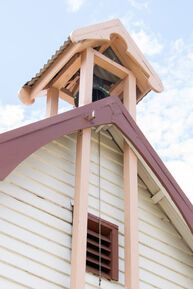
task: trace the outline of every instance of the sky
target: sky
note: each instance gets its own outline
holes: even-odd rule
[[[45,97],[38,98],[33,106],[25,106],[18,100],[17,93],[23,84],[34,76],[50,57],[63,43],[74,29],[115,18],[119,18],[159,75],[165,87],[164,92],[158,94],[153,92],[147,95],[137,106],[137,122],[145,135],[151,143],[193,204],[193,65],[193,0],[187,0],[97,0],[16,0],[0,0],[0,66],[1,70],[0,85],[0,133],[25,124],[35,121],[45,116]]]

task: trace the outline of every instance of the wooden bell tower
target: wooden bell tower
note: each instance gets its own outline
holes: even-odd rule
[[[119,97],[126,108],[135,121],[136,117],[136,105],[149,91],[153,90],[160,93],[163,89],[162,84],[154,70],[144,57],[124,27],[119,20],[114,20],[80,29],[73,32],[70,37],[48,63],[46,67],[20,90],[19,97],[26,104],[32,104],[35,100],[36,96],[40,94],[45,94],[47,98],[46,110],[48,117],[58,114],[58,103],[59,98],[75,106],[83,106],[92,102],[94,92],[100,98],[115,96]],[[91,133],[91,127],[78,132],[77,143],[75,192],[74,205],[72,249],[71,268],[71,289],[85,289],[85,283],[87,219],[88,195]],[[137,214],[138,202],[137,173],[137,158],[131,147],[125,141],[124,146],[124,166],[123,170],[124,190],[124,195],[125,261],[125,288],[130,289],[139,289],[138,262],[138,218]]]

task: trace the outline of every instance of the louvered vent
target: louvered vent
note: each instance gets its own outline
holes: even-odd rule
[[[88,215],[87,241],[87,257],[86,259],[87,271],[99,275],[99,271],[101,272],[101,276],[113,280],[118,280],[118,227],[115,225],[100,218],[100,233],[101,231],[100,238],[99,242],[99,218],[93,215],[89,214]]]

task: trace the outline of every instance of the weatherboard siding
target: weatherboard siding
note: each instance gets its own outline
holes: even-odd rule
[[[161,209],[158,205],[155,205],[151,199],[151,195],[143,181],[139,178],[138,184],[139,192],[139,257],[140,289],[152,288],[173,289],[184,288],[193,289],[193,261],[192,252]],[[123,212],[123,181],[122,177],[123,161],[123,157],[121,152],[115,143],[111,139],[110,135],[102,133],[101,138],[101,146],[100,151],[101,159],[100,163],[101,167],[100,171],[101,185],[101,217],[119,226],[119,282],[109,282],[102,279],[101,288],[124,288],[124,235]],[[91,152],[91,168],[89,198],[89,212],[99,215],[99,155],[98,136],[93,133]],[[97,277],[87,273],[86,279],[87,281],[87,288],[97,288],[99,282]]]
[[[13,289],[33,288],[38,289],[65,289],[69,288],[70,278],[70,269],[72,218],[72,211],[71,202],[74,192],[75,153],[76,141],[75,134],[54,141],[38,150],[19,165],[0,185],[0,288]],[[139,178],[139,243],[140,289],[162,288],[167,289],[193,289],[193,261],[192,252],[183,240],[162,210],[152,202],[150,193],[144,183]],[[102,279],[101,289],[124,289],[124,239],[123,206],[123,181],[122,177],[123,157],[120,150],[107,133],[101,133],[101,162],[100,160],[101,190],[101,217],[119,226],[119,282],[111,282]],[[99,156],[98,135],[92,132],[91,163],[89,183],[89,212],[99,216]],[[86,273],[86,289],[98,289],[98,277],[88,273]]]
[[[0,288],[17,288],[54,289],[69,288],[70,280],[71,230],[72,232],[72,212],[71,201],[73,197],[74,191],[75,153],[76,141],[75,136],[67,136],[51,143],[43,147],[29,157],[8,176],[5,181],[0,183]]]

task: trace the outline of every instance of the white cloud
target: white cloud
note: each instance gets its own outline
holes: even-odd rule
[[[4,105],[0,104],[0,133],[2,133],[25,125],[39,120],[45,118],[45,103],[43,98],[37,98],[35,103],[31,106],[27,106],[20,104],[15,105],[7,104],[9,105]],[[73,108],[72,105],[71,105],[66,102],[59,100],[59,113],[61,113],[69,110]]]
[[[183,50],[185,44],[184,43],[183,39],[182,38],[178,38],[180,39],[176,39],[173,43],[172,41],[172,46],[175,52],[179,52]]]
[[[193,39],[188,43],[181,39],[177,39],[168,45],[161,58],[160,62],[156,64],[157,69],[156,70],[163,81],[166,90],[160,94],[150,93],[138,106],[138,123],[142,130],[148,138],[164,161],[189,198],[193,202],[193,124],[193,85],[192,81],[193,61]]]
[[[73,109],[73,105],[72,105],[67,102],[60,99],[59,98],[59,102],[58,113],[62,113],[70,110]]]
[[[142,9],[147,9],[149,5],[149,2],[147,1],[133,0],[128,0],[129,4],[134,8],[141,10]]]
[[[71,12],[75,12],[79,11],[82,6],[85,2],[87,0],[66,0],[68,7],[69,11]]]
[[[174,161],[170,161],[166,163],[166,164],[168,168],[172,173],[176,180],[178,180],[179,185],[182,187],[187,196],[191,201],[193,204],[193,177],[192,179],[193,173],[193,167],[184,161],[178,160]]]
[[[148,56],[152,56],[160,54],[163,51],[164,47],[164,41],[161,37],[161,36],[154,33],[147,27],[143,20],[136,19],[135,15],[132,10],[130,11],[129,11],[124,15],[120,18],[121,21],[128,31],[131,36],[138,46],[142,52]]]
[[[156,35],[151,34],[153,33],[148,33],[144,30],[142,29],[138,31],[131,32],[131,35],[134,40],[137,44],[143,53],[149,56],[155,55],[161,53],[162,49],[163,49],[163,45]]]
[[[8,129],[21,124],[24,119],[24,112],[23,108],[19,105],[7,105],[3,106],[0,106],[0,120],[1,130]]]
[[[37,121],[39,118],[40,120],[40,115],[42,115],[39,110],[33,110],[29,113],[27,112],[26,107],[25,107],[21,105],[0,105],[0,133],[19,127],[29,123]]]

